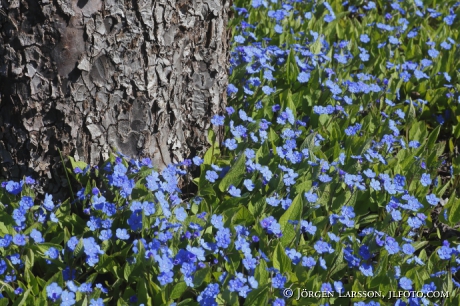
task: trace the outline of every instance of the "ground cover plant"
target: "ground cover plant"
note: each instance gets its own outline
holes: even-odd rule
[[[460,220],[460,202],[457,197],[459,165],[455,152],[460,135],[459,52],[459,3],[428,1],[327,1],[235,1],[228,107],[225,113],[214,117],[210,122],[224,133],[225,141],[219,144],[212,129],[207,136],[211,147],[204,156],[196,156],[160,171],[148,159],[130,160],[116,154],[99,167],[90,167],[69,157],[67,177],[74,196],[62,201],[48,194],[40,201],[33,178],[2,183],[0,220],[0,305],[406,305],[459,305],[460,249],[456,225]],[[198,189],[196,196],[183,197],[178,186],[178,178],[199,168],[200,176],[193,180]],[[330,294],[297,298],[302,289]],[[361,292],[367,296],[350,296],[349,292]]]

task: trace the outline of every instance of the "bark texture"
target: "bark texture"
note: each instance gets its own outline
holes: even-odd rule
[[[0,0],[0,170],[3,177],[19,178],[37,171],[54,193],[63,183],[55,169],[60,163],[58,148],[67,155],[94,165],[107,157],[113,147],[129,157],[149,156],[160,169],[171,162],[179,162],[191,154],[203,151],[207,145],[206,131],[210,126],[210,117],[220,112],[226,103],[228,34],[227,23],[230,7],[229,0],[21,0]]]

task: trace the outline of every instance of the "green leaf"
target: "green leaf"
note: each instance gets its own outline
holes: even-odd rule
[[[78,243],[73,252],[74,257],[76,258],[80,257],[83,253],[84,250],[83,239],[80,239]]]
[[[289,220],[296,221],[300,221],[302,215],[303,203],[303,196],[300,194],[298,194],[293,201],[289,207],[280,218],[279,220],[281,231],[283,234],[281,240],[284,246],[288,246],[291,242],[296,236],[296,231],[294,231],[294,225],[288,222]],[[296,227],[299,228],[299,225]]]
[[[291,271],[291,261],[289,257],[285,254],[285,251],[281,243],[278,243],[274,251],[273,256],[273,267],[277,269],[282,273],[289,272]]]
[[[0,301],[0,306],[8,306],[9,304],[9,300],[6,298],[1,298]]]
[[[321,39],[318,38],[310,47],[310,52],[312,52],[314,54],[320,54],[321,52],[322,44]]]
[[[233,216],[232,221],[232,225],[235,226],[241,224],[248,226],[249,226],[254,223],[254,218],[246,206],[240,205],[238,210],[236,214]]]
[[[245,301],[244,305],[252,306],[253,305],[267,305],[269,292],[268,293],[269,285],[264,285],[250,292],[247,297]]]
[[[75,161],[75,159],[71,156],[70,155],[66,157],[70,158],[69,159],[71,163],[73,170],[78,167],[79,168],[82,170],[84,170],[87,166],[87,164],[85,162],[81,161]]]
[[[201,166],[203,171],[205,165],[211,165],[213,156],[213,149],[211,146],[206,152],[203,159],[203,164]]]
[[[128,281],[131,274],[134,268],[135,264],[129,264],[128,261],[125,265],[123,275],[125,280]]]
[[[376,269],[374,273],[374,277],[370,280],[369,287],[371,288],[378,287],[384,280],[387,275],[388,263],[388,255],[386,254],[381,257],[384,257],[380,259],[379,264]]]
[[[194,275],[193,281],[195,286],[198,287],[202,284],[205,279],[210,279],[211,275],[211,271],[209,267],[205,267],[205,268],[198,270]]]
[[[267,269],[267,265],[265,261],[266,260],[261,259],[256,267],[254,274],[255,279],[258,281],[259,285],[260,286],[268,284],[269,273],[268,273]]]
[[[213,146],[216,140],[216,136],[213,130],[211,129],[209,129],[207,139],[208,143],[212,146]]]
[[[185,291],[186,291],[187,287],[186,283],[184,282],[178,282],[174,287],[169,297],[169,299],[174,300],[180,298]]]
[[[459,222],[460,218],[460,201],[459,199],[454,197],[454,195],[451,195],[452,202],[452,206],[450,207],[448,217],[449,225],[454,226]],[[446,206],[449,204],[451,203],[447,203]],[[450,199],[449,202],[451,202]]]
[[[229,171],[222,180],[219,185],[219,189],[223,192],[227,191],[227,190],[230,186],[231,185],[235,185],[233,186],[237,187],[243,178],[245,173],[245,155],[243,152],[238,158],[234,165],[233,164]]]
[[[428,138],[428,139],[426,147],[430,152],[433,148],[435,143],[438,138],[438,137],[440,130],[441,125],[438,125],[430,134]]]
[[[139,304],[149,305],[152,304],[148,302],[149,298],[148,293],[147,286],[145,281],[141,281],[137,283],[136,294],[138,301]]]
[[[191,303],[194,301],[190,298],[188,298],[182,301],[177,304],[178,306],[180,305],[184,305],[184,306],[188,305],[192,305]]]
[[[343,256],[343,249],[344,248],[340,247],[340,250],[336,249],[336,254],[338,255],[334,258],[332,266],[329,271],[329,276],[331,277],[337,273],[348,267],[348,263],[344,263]]]
[[[329,118],[329,115],[325,114],[321,114],[319,117],[319,123],[323,126],[325,125]]]
[[[409,123],[413,121],[416,117],[416,111],[412,101],[412,99],[411,98],[410,102],[408,114],[407,118],[407,122]]]

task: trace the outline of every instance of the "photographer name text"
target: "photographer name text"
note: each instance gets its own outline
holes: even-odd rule
[[[334,292],[324,291],[314,291],[303,289],[297,288],[296,292],[289,288],[283,289],[283,294],[286,298],[290,298],[294,297],[296,301],[305,298],[385,298],[389,299],[396,298],[449,298],[449,292],[439,291],[430,291],[426,292],[416,291],[390,291],[386,294],[384,294],[380,291],[350,291],[338,293]]]

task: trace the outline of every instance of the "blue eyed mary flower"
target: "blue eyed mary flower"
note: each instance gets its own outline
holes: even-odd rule
[[[55,281],[48,286],[46,288],[47,297],[53,302],[56,302],[60,297],[62,293],[62,289]]]
[[[297,78],[297,79],[299,82],[300,83],[307,83],[309,81],[310,77],[310,73],[306,72],[300,72]]]
[[[245,179],[243,183],[244,185],[248,191],[252,191],[253,190],[255,186],[253,182],[249,179]]]
[[[405,277],[403,277],[399,280],[399,284],[402,289],[407,290],[411,290],[412,288],[412,282],[409,278]]]
[[[424,173],[421,178],[420,181],[422,185],[423,186],[425,187],[430,185],[432,181],[431,182],[430,174]]]
[[[206,177],[205,175],[206,180],[207,180],[212,183],[214,183],[219,176],[218,175],[215,171],[209,170],[207,171],[206,172]]]
[[[228,191],[231,196],[236,197],[240,197],[241,195],[241,190],[232,185],[231,185]]]
[[[361,42],[366,43],[370,42],[370,39],[368,35],[367,34],[363,34],[361,35],[360,36],[360,40]]]
[[[436,206],[439,202],[441,200],[434,195],[435,194],[431,194],[426,196],[426,199],[430,205]]]
[[[318,198],[317,194],[312,192],[313,191],[310,191],[304,194],[308,202],[313,203],[315,203],[316,202]]]
[[[116,231],[116,237],[122,240],[126,240],[130,237],[126,229],[122,229],[118,228]]]
[[[211,123],[218,126],[222,126],[224,123],[225,116],[224,118],[224,116],[214,115],[215,116],[211,119]]]

